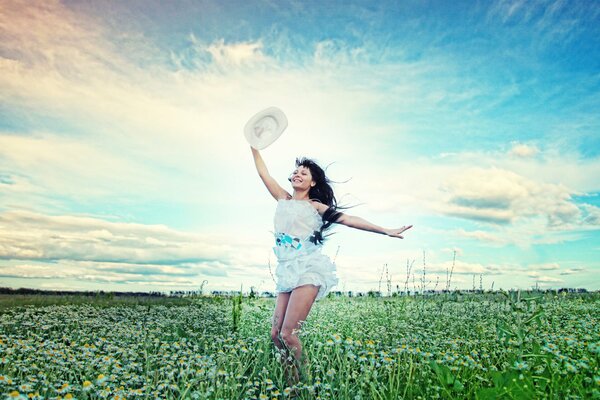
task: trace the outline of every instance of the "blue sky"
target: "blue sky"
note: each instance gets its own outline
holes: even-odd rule
[[[456,251],[452,287],[470,288],[481,281],[484,288],[575,287],[598,289],[600,285],[600,89],[600,5],[584,1],[388,2],[186,2],[35,2],[3,1],[0,16],[0,275],[2,286],[58,289],[161,290],[197,290],[205,279],[207,290],[275,290],[268,263],[275,270],[271,230],[275,204],[259,180],[241,130],[248,119],[263,107],[278,106],[287,114],[290,125],[280,140],[262,152],[272,175],[284,185],[296,156],[309,156],[327,166],[331,178],[345,183],[334,186],[340,202],[357,206],[348,211],[385,227],[415,224],[403,241],[338,226],[323,251],[336,260],[341,290],[377,290],[383,265],[387,264],[394,284],[404,288],[407,262],[420,277],[425,264],[427,289],[442,288]]]

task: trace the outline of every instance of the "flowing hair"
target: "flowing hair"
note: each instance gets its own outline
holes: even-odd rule
[[[331,182],[326,175],[324,170],[314,161],[311,159],[303,157],[295,161],[296,168],[302,166],[310,170],[315,186],[311,187],[308,194],[311,200],[316,200],[329,207],[322,216],[323,223],[319,231],[315,231],[309,240],[316,244],[322,244],[327,235],[323,236],[323,233],[330,228],[332,224],[338,220],[342,213],[336,210],[347,208],[338,206],[336,198],[333,189],[330,184]]]

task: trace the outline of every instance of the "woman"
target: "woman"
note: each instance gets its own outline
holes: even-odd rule
[[[302,357],[302,348],[297,333],[315,301],[325,296],[338,281],[335,272],[335,266],[328,257],[320,253],[323,237],[323,232],[334,222],[354,228],[386,235],[402,239],[402,233],[413,226],[404,226],[398,229],[387,229],[373,224],[357,216],[352,216],[336,211],[337,207],[335,196],[323,169],[310,159],[296,160],[296,168],[289,178],[294,194],[287,193],[270,175],[259,151],[251,147],[258,174],[271,194],[278,202],[275,217],[275,235],[276,245],[274,249],[278,259],[276,271],[278,295],[272,321],[271,337],[275,345],[282,355],[286,377],[290,386],[300,381],[299,369],[307,364]]]

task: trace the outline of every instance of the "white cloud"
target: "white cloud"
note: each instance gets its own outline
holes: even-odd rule
[[[455,253],[458,258],[464,254],[464,249],[457,247],[453,247],[455,248],[445,248],[441,249],[441,252],[448,254],[454,255]]]
[[[200,274],[190,274],[186,276],[179,276],[171,271],[162,271],[152,270],[157,266],[149,265],[135,265],[86,262],[60,261],[52,264],[22,264],[0,266],[0,276],[7,278],[50,279],[54,280],[65,279],[74,279],[99,283],[114,283],[123,284],[140,283],[148,285],[171,286],[197,286]]]
[[[221,66],[228,66],[232,64],[238,66],[243,63],[267,61],[267,59],[262,52],[262,43],[258,42],[246,42],[229,44],[225,44],[223,38],[212,43],[205,48],[212,55],[214,62]]]
[[[541,275],[538,271],[532,271],[528,273],[529,277],[534,279],[535,282],[547,284],[552,283],[560,283],[564,282],[563,280],[555,277],[545,275]]]
[[[537,147],[533,145],[521,143],[513,143],[512,147],[509,151],[509,155],[525,158],[531,157],[536,155],[540,151]]]
[[[452,271],[453,274],[488,274],[494,272],[487,267],[481,264],[477,263],[470,263],[457,260],[454,264],[454,270],[452,266],[452,261],[449,261],[431,265],[426,267],[426,272],[437,273],[444,273]]]
[[[600,175],[600,158],[584,159],[571,152],[561,153],[554,149],[546,151],[538,158],[514,158],[499,149],[493,152],[459,152],[439,158],[390,162],[391,166],[384,171],[366,167],[348,186],[351,192],[364,194],[361,199],[370,208],[386,215],[395,214],[425,216],[435,213],[459,218],[447,223],[452,224],[451,233],[500,247],[511,243],[523,248],[535,244],[555,244],[579,239],[582,232],[598,229],[599,207],[586,203],[582,193],[599,191],[598,182],[591,177]]]
[[[359,47],[352,48],[347,46],[343,41],[329,39],[321,41],[316,44],[313,57],[316,65],[330,68],[337,66],[345,66],[351,63],[356,63],[361,61],[365,61],[366,53],[364,49]]]
[[[160,225],[147,225],[128,223],[110,222],[83,216],[50,216],[24,211],[11,211],[0,214],[0,224],[5,227],[0,233],[0,257],[5,259],[76,260],[116,260],[134,262],[171,262],[177,264],[189,259],[198,260],[214,260],[226,258],[231,249],[205,237],[184,234]],[[149,243],[148,239],[162,244]]]
[[[356,254],[346,255],[350,250],[343,248],[336,262],[340,282],[337,290],[378,290],[381,281],[381,289],[384,293],[387,289],[387,277],[384,272],[382,277],[383,266],[387,265],[389,276],[393,290],[405,290],[406,283],[411,291],[422,285],[423,273],[422,251],[414,248],[407,248],[401,251],[382,254],[366,255]],[[453,264],[452,253],[443,252],[439,255],[434,251],[427,251],[425,263],[425,289],[435,289],[440,290],[446,288],[448,278],[450,282],[450,287],[471,287],[472,281],[472,275],[476,275],[477,287],[479,283],[479,276],[483,274],[483,279],[487,282],[491,276],[504,275],[515,267],[496,264],[486,264],[469,262],[458,259]],[[411,267],[407,278],[407,264]],[[452,270],[452,277],[448,276]]]
[[[583,223],[589,225],[600,226],[600,208],[589,204],[582,204],[582,208],[584,211],[584,216]]]
[[[575,267],[577,268],[570,268],[560,272],[560,275],[569,275],[578,274],[587,270],[584,268],[579,268]]]
[[[440,205],[440,211],[447,214],[491,222],[509,223],[519,218],[543,215],[547,217],[549,225],[557,225],[576,221],[580,214],[578,207],[571,201],[569,189],[561,185],[542,183],[530,180],[512,171],[496,168],[469,168],[450,176],[442,189],[446,196],[446,202]]]
[[[477,230],[473,230],[469,231],[462,229],[456,229],[453,233],[463,237],[475,239],[481,241],[503,246],[504,245],[511,243],[515,240],[505,235],[499,234],[496,232],[492,232]]]
[[[240,281],[247,288],[254,286],[262,290],[273,290],[265,255],[268,249],[260,239],[255,239],[255,234],[240,229],[235,236],[216,233],[198,234],[177,231],[162,225],[149,225],[107,221],[92,217],[72,215],[52,216],[25,211],[0,212],[0,259],[4,260],[0,265],[0,276],[6,278],[36,280],[74,280],[98,285],[104,283],[115,285],[129,284],[148,290],[156,286],[156,290],[196,287],[205,279],[215,288],[230,290],[239,288]]]
[[[97,196],[108,195],[118,190],[123,191],[134,188],[138,191],[148,193],[156,189],[157,196],[161,191],[156,188],[155,182],[160,170],[152,170],[136,162],[111,153],[107,148],[102,149],[90,142],[77,138],[67,138],[45,133],[28,136],[9,134],[2,135],[0,131],[0,167],[29,173],[29,177],[15,175],[15,184],[5,188],[6,192],[40,193],[47,192],[58,192],[64,195],[76,195]]]
[[[534,270],[556,270],[560,269],[560,265],[557,263],[545,263],[543,264],[537,264],[529,265],[528,268]]]

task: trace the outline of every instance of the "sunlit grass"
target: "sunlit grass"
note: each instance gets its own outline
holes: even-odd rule
[[[299,385],[302,398],[358,399],[503,398],[592,398],[600,395],[600,375],[598,368],[600,348],[599,319],[600,299],[597,293],[582,296],[544,295],[520,296],[513,293],[419,297],[363,298],[327,298],[315,304],[299,336],[310,361],[307,379]],[[41,295],[28,300],[26,296],[17,300],[0,299],[0,387],[5,398],[99,399],[111,398],[283,399],[291,393],[270,339],[270,322],[275,299],[243,299],[234,331],[233,302],[230,298],[168,299],[138,301],[118,299],[64,301],[60,299],[46,300]]]

